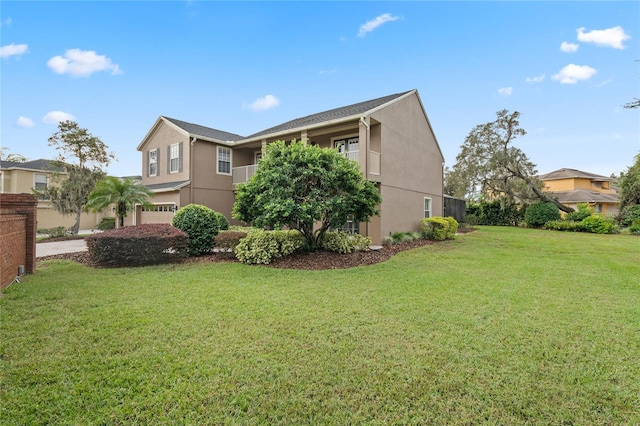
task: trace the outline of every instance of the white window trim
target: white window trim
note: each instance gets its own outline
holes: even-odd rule
[[[180,145],[181,144],[178,143],[170,145],[169,171],[170,174],[178,173],[180,170]],[[173,170],[173,159],[177,160],[176,163],[176,168],[177,169]],[[177,156],[173,158],[173,154],[174,146],[177,154]]]
[[[254,164],[256,164],[257,165],[259,160],[258,157],[259,155],[261,159],[262,158],[264,157],[262,150],[259,150],[254,152]]]
[[[423,213],[425,218],[429,218],[432,217],[432,211],[433,207],[432,202],[432,198],[430,197],[424,197],[423,204]],[[427,200],[429,200],[429,211],[428,209],[429,216],[426,215],[427,211],[425,207],[427,207],[425,205]]]
[[[45,177],[45,181],[44,184],[46,185],[45,188],[48,188],[49,182],[49,178],[48,174],[42,173],[34,173],[34,183],[33,187],[36,188],[37,188],[36,184],[40,182],[37,181],[37,176],[43,176]],[[40,183],[42,183],[41,181]]]
[[[216,173],[218,174],[230,176],[232,175],[233,167],[233,150],[229,147],[218,146],[216,150]],[[224,149],[229,151],[229,162],[230,166],[229,168],[230,172],[221,172],[220,169],[220,149]]]
[[[360,138],[359,137],[359,133],[354,133],[352,134],[342,135],[334,137],[331,137],[331,146],[334,150],[336,148],[335,143],[337,141],[344,140],[356,137]]]
[[[148,150],[147,153],[148,158],[147,165],[148,169],[147,172],[148,176],[158,176],[158,170],[159,166],[158,161],[158,149]],[[155,173],[151,174],[151,165],[155,163]],[[151,155],[152,152],[155,153],[155,158],[153,162],[150,160],[152,160]]]

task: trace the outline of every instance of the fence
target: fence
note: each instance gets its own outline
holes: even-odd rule
[[[36,230],[37,200],[35,196],[28,194],[0,194],[0,290],[10,285],[20,273],[30,274],[35,272],[36,254]]]
[[[455,218],[459,223],[464,223],[466,218],[466,204],[465,200],[456,198],[444,194],[444,216],[451,216]]]

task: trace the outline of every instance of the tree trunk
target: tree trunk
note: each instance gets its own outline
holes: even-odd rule
[[[534,192],[541,200],[546,202],[550,202],[556,205],[560,210],[566,212],[564,213],[568,213],[575,212],[573,208],[566,206],[561,203],[556,199],[546,194],[533,185],[529,184],[531,188]]]
[[[79,232],[80,223],[81,219],[81,214],[82,212],[80,210],[76,212],[74,226],[73,224],[72,230],[72,234],[73,236],[77,236]]]

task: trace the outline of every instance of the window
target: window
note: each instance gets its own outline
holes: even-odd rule
[[[148,176],[156,176],[158,173],[158,150],[156,149],[154,150],[148,151]]]
[[[230,148],[222,147],[218,147],[217,154],[217,173],[222,174],[231,175],[231,158],[232,152]]]
[[[352,235],[359,233],[359,223],[352,219],[348,219],[346,223],[342,226],[340,230],[349,234]]]
[[[38,191],[43,191],[47,189],[48,185],[48,176],[45,174],[35,174],[34,179],[34,189]],[[50,198],[46,196],[39,196],[38,199],[42,200],[46,200]]]
[[[359,143],[359,138],[356,136],[352,137],[338,139],[333,142],[334,146],[338,151],[342,155],[352,160],[358,161]]]
[[[181,144],[175,144],[169,146],[169,173],[176,173],[180,171],[180,169],[181,151],[180,153]]]
[[[259,151],[255,152],[255,164],[259,164],[258,163],[262,158],[263,156],[262,151]]]
[[[600,203],[596,203],[594,207],[595,214],[596,213],[602,213],[603,209],[603,205]]]
[[[431,198],[424,197],[424,217],[427,218],[431,217]]]

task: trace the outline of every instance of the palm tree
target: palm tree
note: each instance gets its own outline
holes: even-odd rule
[[[91,193],[86,208],[97,212],[102,211],[111,205],[115,205],[115,214],[118,219],[116,223],[118,228],[124,226],[124,219],[129,211],[134,211],[136,204],[140,204],[144,206],[150,205],[146,198],[154,196],[152,192],[144,186],[135,182],[133,178],[128,178],[122,179],[115,177],[109,176],[98,182],[95,188]]]

